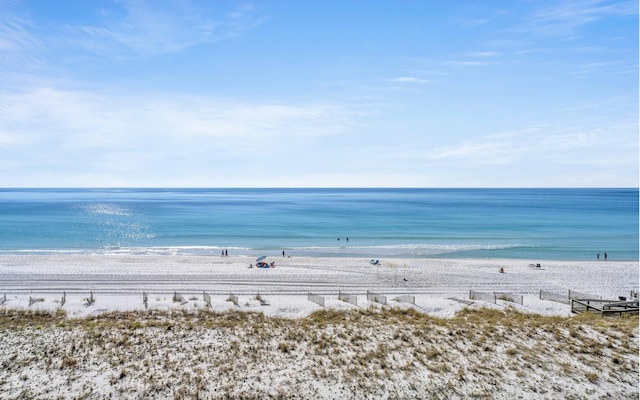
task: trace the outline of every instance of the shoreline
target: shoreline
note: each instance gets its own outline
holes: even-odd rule
[[[390,252],[388,248],[380,251],[365,251],[347,248],[342,248],[336,251],[309,251],[297,248],[284,247],[280,249],[269,249],[257,250],[244,247],[229,246],[225,247],[213,246],[162,246],[158,247],[145,247],[93,249],[28,249],[0,250],[0,257],[25,256],[92,256],[173,256],[196,257],[221,257],[220,252],[228,249],[232,257],[253,258],[263,255],[275,258],[280,258],[281,252],[286,251],[287,256],[293,255],[298,258],[320,258],[357,259],[374,257],[378,258],[411,260],[415,261],[428,260],[496,260],[542,262],[582,262],[586,263],[597,262],[638,262],[637,258],[612,258],[604,259],[603,252],[600,258],[596,258],[598,254],[594,253],[593,257],[584,258],[568,257],[551,257],[508,256],[504,257],[495,255],[473,255],[465,256],[463,252],[449,252],[426,254],[400,253]]]
[[[570,307],[565,304],[539,299],[540,290],[561,294],[572,290],[608,299],[616,299],[638,289],[638,261],[529,261],[517,259],[445,259],[381,258],[379,265],[370,265],[370,259],[359,257],[268,257],[266,261],[275,263],[275,268],[256,268],[254,256],[138,255],[57,254],[53,255],[0,255],[0,299],[5,295],[8,300],[1,307],[24,309],[63,309],[71,316],[89,316],[110,311],[145,310],[142,295],[147,292],[147,308],[164,310],[210,308],[214,310],[239,309],[262,312],[268,315],[291,317],[307,316],[317,309],[355,307],[337,298],[339,293],[347,293],[357,297],[358,307],[380,306],[367,298],[367,293],[375,293],[388,299],[388,305],[395,307],[410,307],[435,316],[450,317],[467,305],[470,291],[489,293],[496,292],[523,295],[523,305],[499,301],[495,304],[474,300],[473,307],[514,307],[521,311],[546,315],[570,315]],[[309,302],[309,292],[324,297],[325,307]],[[403,295],[415,296],[415,305],[392,301]],[[89,306],[84,305],[91,292],[95,297],[95,303]],[[230,294],[238,295],[238,306],[228,301]],[[183,301],[173,302],[174,293],[183,296]],[[267,299],[268,306],[256,299],[259,295]],[[61,307],[63,292],[68,297]],[[204,298],[205,294],[210,296],[209,305]]]

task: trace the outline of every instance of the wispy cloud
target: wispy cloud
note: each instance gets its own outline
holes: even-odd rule
[[[38,42],[30,32],[33,28],[33,27],[29,20],[24,18],[8,15],[3,15],[3,17],[0,21],[0,51],[9,51],[33,47],[37,46]]]
[[[436,160],[453,159],[464,160],[464,159],[486,164],[505,164],[529,158],[533,164],[537,161],[545,159],[548,155],[565,152],[569,152],[579,148],[588,147],[594,148],[602,144],[605,140],[603,132],[597,129],[587,131],[580,129],[568,131],[562,131],[549,127],[535,127],[519,131],[485,136],[465,141],[456,146],[438,147],[424,156]]]
[[[595,73],[602,73],[602,71],[614,71],[618,72],[623,71],[629,66],[625,66],[619,61],[608,61],[606,62],[596,62],[586,63],[578,66],[578,68],[574,71],[570,72],[571,75],[579,77],[586,77]]]
[[[583,26],[602,19],[611,17],[630,16],[638,15],[638,5],[636,1],[583,0],[571,0],[556,3],[552,2],[552,6],[546,7],[536,10],[528,20],[514,27],[514,31],[527,32],[555,36],[559,36],[565,39],[570,39],[575,37],[579,28]]]
[[[0,65],[9,64],[16,69],[16,62],[31,66],[34,58],[43,59],[49,54],[65,51],[68,56],[77,52],[83,52],[103,58],[134,58],[174,53],[202,44],[216,42],[237,36],[261,24],[264,20],[249,3],[244,3],[228,11],[219,10],[221,3],[190,4],[189,0],[177,2],[161,0],[150,2],[135,0],[122,0],[110,4],[110,8],[95,9],[90,23],[60,23],[53,25],[49,21],[37,22],[26,13],[17,11],[17,8],[4,4],[0,13]]]
[[[492,51],[478,51],[466,53],[463,57],[465,59],[456,59],[446,60],[442,62],[443,65],[451,67],[483,67],[493,65],[498,63],[497,58],[501,56],[501,53],[496,52]]]
[[[45,47],[39,38],[33,33],[36,28],[33,22],[28,19],[7,13],[0,12],[0,82],[9,82],[13,80],[16,75],[26,70],[34,70],[46,63],[46,52]]]
[[[491,51],[481,51],[477,52],[473,52],[469,54],[473,57],[487,58],[492,57],[496,57],[501,55],[502,54],[497,52]]]
[[[155,2],[151,3],[134,0],[122,1],[123,13],[105,13],[102,22],[91,25],[68,25],[64,27],[62,39],[72,45],[98,54],[124,56],[141,55],[153,55],[177,52],[187,48],[208,42],[213,42],[236,36],[260,24],[264,20],[254,14],[254,8],[247,4],[242,5],[230,12],[221,14],[217,17],[203,15],[216,15],[211,12],[205,13],[191,7],[187,7],[181,2]]]
[[[23,90],[25,86],[42,86],[55,79],[73,79],[73,70],[69,70],[69,64],[107,61],[145,58],[166,54],[175,54],[199,45],[217,42],[237,36],[261,24],[266,19],[258,15],[252,4],[242,3],[225,11],[219,3],[192,3],[188,0],[178,2],[162,0],[152,2],[125,0],[105,3],[109,8],[91,10],[82,20],[90,23],[65,22],[64,18],[59,21],[41,20],[20,7],[20,2],[13,4],[0,1],[0,90]]]
[[[21,184],[12,180],[14,176],[30,177],[32,184],[45,185],[48,178],[61,185],[95,185],[149,184],[164,185],[163,177],[171,175],[175,185],[189,185],[192,178],[195,185],[216,184],[211,179],[224,169],[255,170],[255,174],[264,174],[274,161],[265,166],[265,160],[276,160],[279,164],[290,162],[294,165],[305,165],[305,154],[298,149],[314,149],[316,144],[351,130],[356,123],[354,114],[343,108],[329,104],[300,104],[245,102],[172,93],[124,94],[116,95],[44,88],[24,93],[0,94],[0,169],[0,185]]]
[[[417,84],[421,85],[429,83],[429,80],[408,76],[404,76],[402,77],[397,77],[392,79],[392,82],[398,83],[409,84]]]
[[[306,137],[334,135],[344,132],[353,123],[350,115],[346,110],[332,105],[316,104],[303,105],[247,103],[225,100],[218,101],[204,97],[156,93],[145,95],[108,95],[78,91],[69,91],[45,88],[26,93],[0,94],[0,133],[5,144],[12,143],[18,147],[23,144],[34,145],[51,142],[56,147],[116,150],[123,147],[147,146],[151,138],[156,142],[163,143],[184,144],[186,150],[196,140],[200,140],[214,148],[219,140],[236,145],[237,149],[258,147],[269,148],[271,142],[280,138],[295,140]],[[168,146],[165,151],[173,151],[177,148]]]
[[[449,60],[443,62],[444,65],[458,67],[480,67],[487,66],[492,64],[493,63],[488,61],[466,60]]]

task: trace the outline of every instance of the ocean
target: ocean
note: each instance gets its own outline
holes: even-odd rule
[[[339,257],[496,258],[579,260],[595,260],[598,253],[603,260],[605,252],[610,260],[637,260],[639,252],[638,189],[159,189],[128,189],[0,189],[0,254],[112,253],[220,255],[224,249],[231,255],[300,255]]]

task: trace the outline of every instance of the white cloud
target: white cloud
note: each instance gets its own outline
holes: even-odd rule
[[[569,72],[569,74],[580,77],[585,77],[592,74],[597,73],[601,73],[604,71],[613,72],[617,72],[626,70],[630,66],[625,66],[622,62],[618,61],[608,61],[606,62],[595,62],[578,65],[576,70]]]
[[[416,186],[469,187],[520,187],[524,186],[557,187],[613,186],[618,187],[632,187],[637,185],[638,175],[638,150],[637,123],[630,121],[622,124],[608,124],[608,126],[560,128],[549,125],[540,126],[504,133],[478,136],[474,138],[449,139],[450,145],[434,145],[429,147],[428,142],[435,142],[435,133],[425,134],[426,140],[421,142],[414,141],[379,150],[372,158],[385,167],[380,179],[386,181],[387,176],[405,174],[404,178],[398,178],[398,182],[414,182]]]
[[[479,67],[491,65],[493,63],[485,61],[465,60],[450,60],[448,61],[444,61],[443,64],[446,65],[457,67],[470,67],[479,66]]]
[[[471,56],[484,58],[487,57],[496,57],[501,55],[500,53],[491,51],[481,51],[477,52],[474,52],[470,53]]]
[[[573,162],[582,162],[580,154],[591,153],[596,155],[588,161],[594,161],[599,158],[598,151],[602,148],[611,148],[617,142],[623,140],[628,143],[629,148],[633,148],[634,144],[624,139],[631,132],[627,127],[616,130],[612,128],[605,130],[597,127],[585,129],[581,128],[561,129],[548,126],[541,126],[513,132],[484,136],[464,141],[458,145],[439,147],[423,155],[426,158],[436,160],[465,160],[482,164],[510,164],[529,161],[533,167],[538,162],[563,159]],[[637,149],[637,140],[634,148]]]
[[[29,21],[23,18],[8,16],[5,15],[0,22],[0,51],[6,51],[22,49],[35,46],[33,44],[38,42],[29,32],[32,27],[30,26]]]
[[[45,152],[52,155],[74,154],[81,158],[86,153],[114,154],[153,149],[158,159],[176,152],[190,153],[216,149],[223,142],[227,152],[249,154],[257,149],[267,152],[273,149],[276,142],[311,140],[315,137],[340,134],[352,126],[351,114],[339,107],[320,104],[308,104],[302,105],[246,103],[217,100],[204,97],[169,94],[127,95],[112,96],[79,91],[69,91],[47,88],[24,93],[0,94],[0,139],[0,157],[22,152],[33,153]]]
[[[36,69],[44,64],[44,46],[35,34],[33,34],[34,26],[28,19],[8,14],[0,13],[0,82],[10,82],[13,77],[20,71]]]
[[[468,158],[490,163],[503,163],[508,159],[510,160],[521,155],[524,152],[530,152],[533,150],[532,145],[536,148],[542,145],[541,137],[535,134],[540,132],[540,129],[535,128],[526,131],[491,135],[475,138],[471,140],[467,140],[456,146],[452,146],[436,148],[428,157],[434,159],[461,158]]]
[[[636,1],[581,0],[569,0],[571,1],[551,2],[552,6],[547,7],[536,10],[531,18],[527,21],[514,27],[514,31],[529,32],[553,36],[558,36],[571,39],[576,37],[577,30],[583,26],[602,19],[611,17],[628,16],[637,16],[638,6]]]
[[[419,84],[421,85],[429,83],[429,81],[421,78],[404,76],[405,77],[397,77],[392,79],[392,82],[410,84]]]
[[[238,6],[234,11],[226,13],[203,9],[214,5],[192,4],[188,1],[152,1],[122,0],[114,3],[110,9],[95,10],[101,19],[90,24],[71,24],[48,26],[39,26],[26,18],[8,14],[0,24],[0,49],[19,46],[23,50],[33,43],[34,34],[39,34],[47,48],[58,51],[63,49],[82,50],[107,58],[115,58],[149,56],[179,52],[185,49],[205,43],[214,42],[234,37],[261,24],[265,19],[257,15],[252,7],[247,4]]]

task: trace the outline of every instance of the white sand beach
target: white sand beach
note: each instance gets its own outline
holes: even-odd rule
[[[193,256],[113,254],[109,255],[63,254],[59,255],[0,255],[0,297],[7,295],[3,307],[33,309],[63,309],[72,317],[106,312],[144,309],[143,293],[147,293],[147,309],[189,309],[207,306],[202,293],[210,295],[211,308],[215,310],[235,309],[260,311],[268,315],[291,317],[304,316],[323,307],[307,300],[308,293],[322,295],[328,308],[347,308],[355,306],[337,299],[340,292],[356,296],[358,307],[368,307],[367,291],[388,297],[388,305],[407,306],[390,300],[402,295],[415,295],[415,308],[434,316],[451,316],[466,304],[451,299],[467,300],[471,290],[484,293],[500,292],[523,295],[523,305],[499,301],[496,307],[512,306],[524,311],[548,315],[570,315],[569,305],[539,299],[541,290],[562,294],[571,290],[608,299],[617,299],[639,289],[638,261],[553,261],[489,259],[381,259],[379,265],[372,265],[368,258],[268,257],[267,261],[275,263],[275,268],[256,268],[254,256]],[[84,301],[92,291],[95,302],[88,307]],[[238,306],[228,301],[229,293],[238,296]],[[254,301],[258,292],[266,300],[263,305]],[[174,293],[183,296],[184,301],[172,302]],[[61,307],[63,292],[67,297]],[[487,305],[481,301],[473,304]]]

